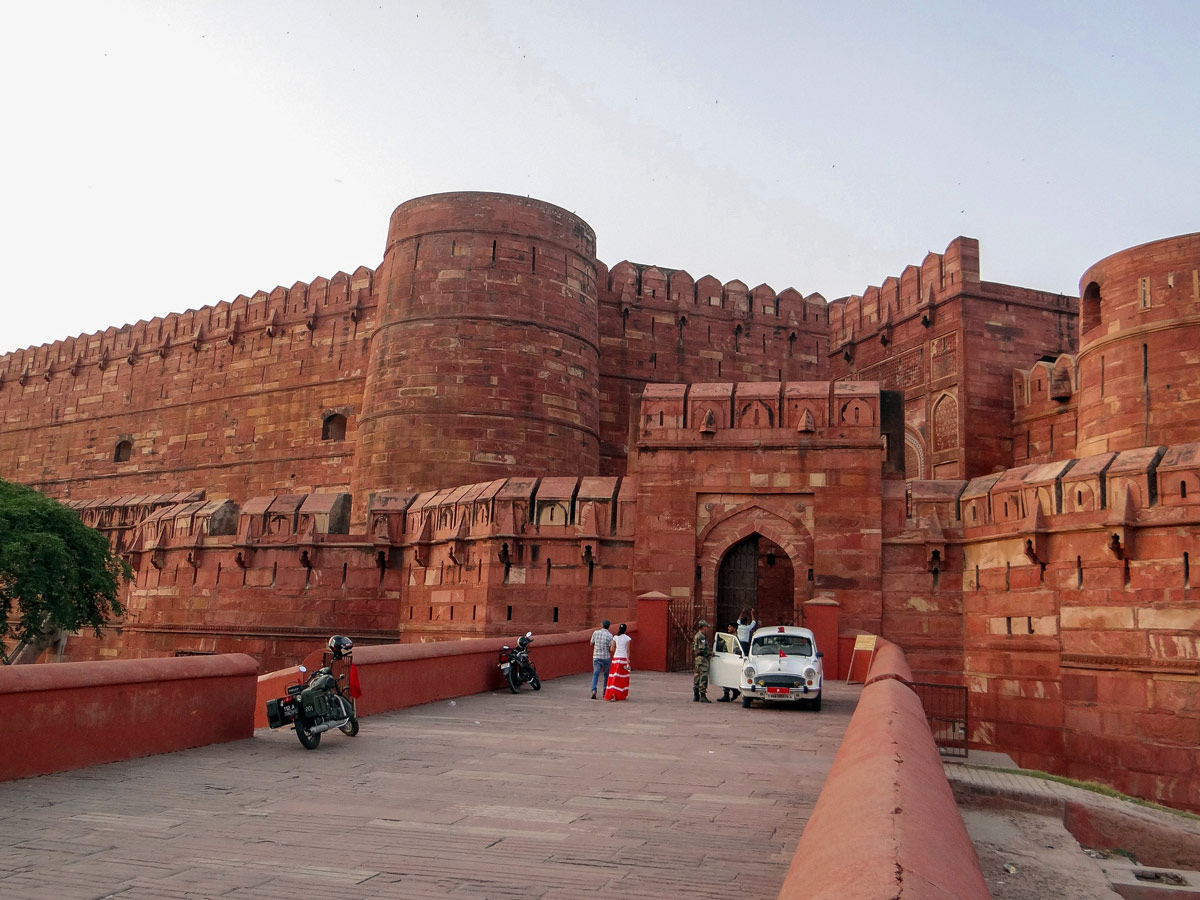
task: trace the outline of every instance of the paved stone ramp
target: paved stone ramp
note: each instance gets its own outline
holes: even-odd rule
[[[862,688],[830,683],[822,712],[691,703],[691,675],[634,672],[629,702],[588,701],[588,676],[547,681],[540,692],[483,694],[367,718],[357,739],[327,732],[318,751],[304,751],[291,731],[258,731],[254,739],[0,785],[0,898],[163,900],[206,898],[506,898],[775,898]]]

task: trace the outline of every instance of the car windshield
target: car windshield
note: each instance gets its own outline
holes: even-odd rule
[[[782,652],[786,655],[797,655],[812,656],[812,643],[809,638],[800,635],[778,634],[770,634],[755,638],[751,648],[751,655],[777,655]]]

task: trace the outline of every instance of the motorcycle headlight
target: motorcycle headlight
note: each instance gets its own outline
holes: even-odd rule
[[[752,666],[748,666],[743,670],[743,675],[746,681],[752,681],[755,676],[756,672],[755,668]]]
[[[815,680],[817,676],[816,670],[812,667],[807,667],[804,672],[804,676],[807,681],[811,682]]]

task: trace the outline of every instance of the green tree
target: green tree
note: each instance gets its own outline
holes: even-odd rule
[[[83,524],[76,512],[28,487],[0,480],[0,662],[6,664],[35,657],[61,634],[91,627],[98,637],[109,616],[123,613],[117,596],[123,581],[133,577],[129,565],[113,554],[105,535]]]

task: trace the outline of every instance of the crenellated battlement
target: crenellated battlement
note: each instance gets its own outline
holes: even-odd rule
[[[1079,399],[1078,369],[1075,355],[1064,353],[1054,357],[1045,357],[1028,368],[1017,368],[1012,371],[1013,401],[1013,419],[1012,432],[1013,462],[1017,464],[1033,464],[1065,459],[1075,456]]]
[[[937,516],[942,526],[953,525],[964,535],[995,537],[1006,533],[1034,535],[1049,529],[1058,532],[1079,528],[1103,528],[1109,525],[1163,524],[1168,520],[1182,523],[1200,521],[1200,442],[1168,447],[1149,447],[1018,467],[964,481],[913,481],[909,483],[910,518]]]
[[[637,484],[631,479],[560,476],[502,479],[417,494],[373,493],[365,532],[350,529],[350,493],[281,494],[251,498],[241,505],[230,499],[205,500],[203,491],[73,502],[81,515],[101,529],[136,570],[127,595],[122,639],[125,656],[156,655],[178,644],[181,631],[189,634],[184,650],[204,653],[215,642],[236,639],[271,667],[290,660],[335,626],[365,643],[506,634],[519,626],[545,628],[552,620],[565,630],[586,626],[596,607],[615,617],[633,609],[630,579]],[[278,592],[303,598],[301,603],[277,602]]]
[[[854,340],[857,335],[873,332],[883,325],[894,325],[907,318],[923,315],[932,319],[932,309],[940,301],[962,290],[964,285],[979,285],[979,240],[960,236],[952,241],[943,253],[928,253],[920,266],[908,265],[899,277],[891,276],[885,278],[880,286],[868,286],[861,295],[852,295],[829,302],[829,328],[831,345],[835,347]]]
[[[0,391],[14,384],[21,386],[35,378],[49,382],[58,377],[77,377],[83,369],[94,367],[103,370],[111,365],[131,365],[176,353],[199,354],[208,345],[247,346],[250,336],[278,337],[289,330],[301,327],[315,333],[324,317],[349,314],[354,322],[374,316],[376,302],[373,296],[374,271],[364,266],[350,274],[340,271],[329,278],[319,277],[308,283],[298,281],[289,288],[278,286],[269,292],[261,291],[209,306],[69,338],[0,355]]]
[[[777,293],[770,285],[761,284],[752,289],[738,278],[723,284],[710,274],[695,280],[687,271],[630,262],[625,260],[608,269],[600,262],[598,275],[601,302],[618,302],[625,307],[643,305],[676,310],[682,316],[710,315],[719,318],[760,320],[761,328],[779,324],[807,330],[823,329],[827,323],[826,300],[818,292],[805,296],[791,286]]]

